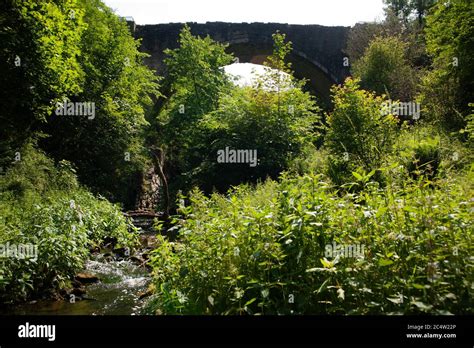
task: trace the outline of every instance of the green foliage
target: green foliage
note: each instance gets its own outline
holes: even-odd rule
[[[394,12],[394,14],[402,18],[407,18],[410,14],[412,10],[412,6],[411,5],[412,1],[410,0],[383,0],[384,4],[386,4],[389,9]]]
[[[75,273],[82,269],[92,247],[99,245],[105,240],[115,240],[118,245],[134,248],[137,242],[136,236],[130,233],[131,225],[123,216],[119,208],[102,198],[98,199],[78,185],[75,175],[67,162],[63,162],[57,167],[42,153],[27,145],[22,151],[22,159],[14,164],[0,180],[0,244],[4,249],[7,244],[12,245],[30,244],[37,248],[37,255],[33,258],[9,257],[0,257],[0,301],[6,303],[46,294],[68,286]]]
[[[469,106],[471,108],[471,112],[466,118],[467,123],[465,129],[461,130],[461,134],[466,134],[468,142],[468,144],[472,147],[474,147],[474,103],[470,103]]]
[[[291,53],[292,49],[292,42],[285,42],[286,38],[286,35],[281,33],[278,31],[272,35],[273,43],[273,53],[267,59],[264,63],[265,65],[277,70],[282,71],[289,74],[292,74],[291,67],[291,63],[286,62],[287,55]]]
[[[207,197],[197,191],[191,193],[189,206],[181,203],[175,229],[179,230],[179,241],[171,242],[164,238],[151,257],[154,272],[156,293],[149,303],[149,311],[166,314],[397,314],[423,313],[452,314],[472,313],[472,216],[472,203],[466,198],[472,196],[472,172],[468,177],[444,180],[434,189],[416,183],[379,189],[371,184],[357,194],[339,195],[319,174],[291,178],[284,175],[279,182],[269,181],[256,187],[239,186],[225,196],[217,194]],[[331,258],[326,252],[333,243],[340,245],[364,245],[363,256]]]
[[[172,50],[166,50],[167,57],[165,60],[169,73],[168,83],[172,93],[161,110],[154,124],[154,128],[150,133],[149,141],[152,146],[160,148],[166,159],[167,174],[176,178],[170,190],[172,194],[183,187],[189,181],[186,173],[194,169],[197,159],[201,155],[198,148],[206,145],[201,143],[202,135],[198,129],[199,124],[206,113],[214,111],[218,107],[220,95],[229,90],[231,86],[222,67],[232,62],[232,56],[225,52],[226,46],[213,41],[209,36],[203,38],[193,36],[187,24],[182,30],[179,37],[179,48]]]
[[[168,153],[170,171],[180,175],[175,175],[174,186],[186,191],[196,184],[209,193],[213,188],[223,191],[234,185],[244,182],[255,182],[268,176],[275,177],[288,166],[289,161],[301,152],[302,148],[315,140],[319,109],[310,95],[302,90],[303,82],[296,81],[291,74],[290,65],[284,61],[291,48],[291,44],[285,41],[285,36],[279,33],[273,35],[275,49],[265,65],[273,67],[260,77],[255,86],[244,88],[232,86],[225,75],[221,65],[229,63],[231,57],[224,52],[225,47],[207,38],[193,37],[189,28],[185,26],[180,35],[180,45],[178,49],[167,52],[169,56],[166,61],[170,70],[174,93],[159,116],[162,123],[162,140]],[[257,151],[258,165],[217,163],[217,152],[226,148]]]
[[[199,149],[204,155],[196,163],[197,171],[196,182],[208,192],[213,187],[225,191],[230,185],[234,185],[244,182],[254,182],[267,176],[277,177],[280,172],[288,167],[290,160],[298,155],[306,145],[310,144],[316,138],[315,127],[319,120],[318,109],[309,94],[297,89],[290,89],[277,93],[260,88],[256,89],[250,88],[236,88],[228,95],[223,95],[220,102],[220,106],[216,111],[205,116],[199,126],[205,140],[201,142],[201,146],[196,144],[195,149]],[[217,163],[217,154],[219,150],[223,150],[227,147],[234,149],[248,149],[257,151],[258,166],[250,166],[249,163],[235,164]]]
[[[424,21],[425,16],[429,11],[432,6],[438,1],[436,0],[384,0],[385,5],[386,4],[388,9],[392,11],[398,16],[408,22],[410,15],[416,14],[417,19],[419,24],[422,25]]]
[[[5,0],[0,5],[0,39],[1,43],[0,54],[0,99],[2,103],[0,118],[2,125],[0,129],[0,166],[6,166],[12,161],[14,152],[21,147],[37,129],[39,123],[47,119],[58,101],[69,95],[81,92],[83,73],[77,58],[80,54],[79,43],[84,30],[83,11],[76,0],[37,1],[33,0]]]
[[[123,217],[119,207],[112,205],[103,198],[98,199],[79,185],[74,168],[78,168],[79,176],[83,182],[110,197],[124,201],[134,175],[146,164],[146,157],[142,155],[143,130],[146,125],[145,108],[151,101],[150,96],[157,93],[156,76],[142,64],[143,54],[138,52],[138,43],[130,35],[127,25],[99,0],[78,1],[69,0],[29,1],[2,1],[0,23],[1,27],[0,98],[6,102],[0,115],[3,126],[0,132],[0,166],[7,171],[0,179],[0,245],[32,244],[39,249],[35,260],[10,257],[0,258],[0,298],[2,302],[24,299],[66,286],[73,274],[82,268],[91,248],[107,240],[122,246],[133,247],[136,243],[136,237],[129,233],[130,223]],[[76,102],[94,102],[97,110],[94,120],[71,116],[60,117],[52,113],[59,103],[65,100]],[[41,146],[56,158],[58,164],[37,149],[37,142],[31,139],[40,139]],[[125,152],[130,152],[131,162],[125,161]]]
[[[433,58],[433,70],[423,79],[422,100],[428,118],[433,122],[450,131],[462,129],[466,124],[466,118],[470,113],[469,105],[474,99],[472,92],[474,88],[474,72],[472,68],[474,61],[472,54],[474,47],[474,8],[471,1],[465,0],[456,0],[448,2],[440,1],[435,5],[431,14],[427,17],[426,38],[428,51]]]
[[[84,72],[83,92],[74,96],[69,96],[72,101],[85,102],[94,102],[96,107],[95,117],[91,119],[75,116],[54,116],[44,131],[51,135],[41,145],[57,160],[65,159],[74,162],[81,181],[93,190],[114,201],[123,202],[129,207],[134,204],[139,175],[151,163],[144,148],[144,133],[148,123],[145,117],[145,112],[152,102],[151,97],[158,96],[157,85],[158,79],[151,70],[142,63],[146,54],[138,52],[139,42],[134,40],[125,21],[115,14],[99,0],[89,0],[80,2],[87,28],[82,35],[80,45],[81,55],[78,60]]]
[[[134,201],[135,191],[130,189],[147,163],[147,155],[143,150],[146,107],[151,104],[151,96],[157,95],[157,77],[141,62],[146,55],[138,51],[139,42],[133,39],[125,21],[116,15],[99,0],[87,0],[9,1],[1,3],[0,36],[3,45],[0,51],[0,99],[6,101],[0,115],[3,126],[0,131],[0,167],[9,167],[15,153],[31,138],[37,138],[40,131],[47,135],[39,145],[58,161],[64,159],[73,162],[83,183],[113,200],[129,203]],[[91,119],[79,116],[58,116],[52,111],[65,100],[76,102],[95,103],[95,117]]]
[[[11,194],[11,200],[15,197],[21,199],[32,194],[43,194],[50,190],[73,190],[78,188],[78,184],[70,164],[64,160],[56,169],[52,160],[39,151],[35,151],[33,143],[29,143],[18,153],[20,154],[19,161],[14,162],[7,172],[9,174],[0,176],[2,192]]]
[[[189,27],[186,24],[180,33],[179,40],[179,48],[172,50],[165,50],[166,57],[165,62],[168,69],[170,78],[173,82],[172,89],[175,93],[174,99],[178,100],[180,104],[184,105],[184,115],[181,116],[180,122],[186,124],[184,129],[189,129],[193,127],[193,122],[201,116],[215,109],[218,105],[218,98],[223,89],[228,83],[225,73],[221,67],[228,64],[232,61],[232,56],[225,52],[226,46],[212,40],[209,36],[202,38],[193,36]]]
[[[381,24],[373,22],[366,23],[356,23],[349,31],[346,50],[349,58],[350,58],[350,62],[354,62],[360,59],[364,54],[371,41],[377,37],[382,36],[383,28]]]
[[[416,177],[422,175],[431,178],[435,176],[438,170],[440,163],[441,159],[439,145],[439,139],[433,138],[428,138],[414,145],[411,149],[413,152],[412,156],[412,160],[407,164],[407,168],[410,173]]]
[[[396,37],[390,37],[384,38],[378,37],[371,41],[363,56],[353,64],[353,72],[355,77],[360,79],[362,88],[376,92],[378,95],[387,94],[394,100],[411,101],[416,91],[417,73],[410,65],[405,57],[405,53],[408,45]]]
[[[415,126],[406,127],[406,125],[401,128],[394,145],[394,149],[387,159],[387,162],[400,164],[403,168],[405,172],[392,175],[394,179],[396,175],[398,180],[407,180],[409,176],[416,178],[423,176],[427,181],[432,180],[435,176],[441,178],[458,175],[459,171],[466,170],[470,167],[474,159],[474,155],[466,144],[446,133],[428,124],[419,123]]]
[[[346,51],[351,66],[362,58],[371,44],[376,39],[380,40],[384,39],[388,41],[393,40],[402,42],[399,48],[404,51],[402,56],[399,52],[385,53],[406,65],[399,73],[399,77],[394,72],[391,77],[398,82],[397,87],[399,91],[403,89],[402,87],[408,80],[410,89],[410,93],[413,93],[414,83],[418,84],[422,74],[431,64],[429,57],[426,51],[426,44],[422,25],[418,22],[397,16],[392,8],[386,9],[385,19],[381,22],[369,22],[357,23],[350,29],[347,41]],[[383,67],[385,72],[388,67]],[[409,76],[410,70],[413,75]]]
[[[131,36],[127,24],[99,0],[4,0],[0,5],[0,99],[4,101],[0,116],[0,166],[7,174],[0,176],[0,246],[30,244],[38,249],[34,258],[0,257],[0,301],[5,303],[43,296],[69,286],[73,275],[82,268],[91,250],[111,242],[117,247],[134,248],[138,243],[135,230],[116,205],[87,191],[82,184],[114,201],[133,205],[140,173],[152,164],[160,166],[160,179],[172,178],[171,191],[187,191],[193,186],[201,187],[178,197],[178,209],[169,232],[179,237],[175,241],[158,235],[159,246],[151,254],[155,294],[148,305],[151,312],[169,314],[473,314],[473,304],[473,161],[472,144],[473,136],[473,8],[470,0],[433,1],[384,1],[388,6],[385,22],[356,25],[350,32],[348,50],[356,79],[332,88],[334,109],[327,118],[327,136],[321,140],[320,111],[311,95],[303,91],[305,82],[296,80],[286,59],[293,46],[281,32],[273,35],[274,51],[264,64],[269,68],[252,87],[239,88],[231,84],[222,67],[233,61],[225,46],[209,38],[194,37],[188,25],[180,32],[178,49],[166,50],[167,84],[171,93],[154,120],[148,112],[155,96],[159,97],[157,76],[142,63],[146,55],[138,51],[140,43]],[[424,46],[433,59],[431,70],[423,77],[422,92],[423,119],[414,125],[402,124],[397,134],[397,118],[382,114],[382,103],[388,98],[414,102],[422,72],[430,63]],[[95,118],[59,116],[53,113],[57,101],[95,102]],[[217,151],[227,149],[257,151],[258,165],[217,163]],[[327,255],[332,245],[363,246],[358,255]],[[145,147],[159,155],[153,163]],[[228,194],[210,193],[215,189]]]
[[[382,115],[381,108],[384,99],[364,90],[359,89],[358,80],[347,79],[344,86],[333,86],[333,97],[334,109],[327,119],[329,128],[325,139],[327,148],[332,156],[330,174],[343,175],[346,171],[353,171],[360,166],[367,171],[375,170],[382,166],[384,157],[391,149],[395,136],[396,119],[391,115]],[[335,179],[336,183],[342,180]]]
[[[319,149],[312,145],[303,148],[301,154],[290,161],[288,172],[290,173],[294,173],[298,175],[303,175],[309,173],[327,173],[327,163],[329,156],[328,152],[325,148],[321,147]]]

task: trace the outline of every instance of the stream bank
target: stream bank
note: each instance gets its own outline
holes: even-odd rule
[[[151,227],[153,223],[142,217],[138,223],[141,245],[138,251],[128,257],[121,252],[104,251],[92,253],[90,259],[86,261],[84,269],[80,271],[73,282],[74,287],[63,293],[62,298],[54,299],[41,299],[7,306],[0,309],[0,314],[13,315],[138,315],[143,314],[148,292],[148,287],[151,281],[150,271],[146,264],[147,255],[156,246],[156,231]]]

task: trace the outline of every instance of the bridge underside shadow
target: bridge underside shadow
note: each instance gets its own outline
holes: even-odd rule
[[[337,83],[321,69],[310,61],[293,51],[289,56],[288,60],[292,65],[292,69],[296,78],[301,79],[307,79],[306,87],[304,88],[317,98],[319,105],[325,108],[330,107],[330,89],[332,85]],[[250,43],[238,43],[230,45],[227,49],[227,52],[231,53],[238,58],[240,63],[250,63],[263,65],[263,63],[266,59],[266,57],[272,54],[272,46],[263,47],[254,45]]]

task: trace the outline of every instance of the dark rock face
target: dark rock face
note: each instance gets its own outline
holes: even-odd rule
[[[160,193],[161,181],[159,177],[156,173],[154,167],[152,167],[142,175],[141,186],[137,198],[135,206],[136,210],[145,211],[154,211],[159,203],[160,199]]]
[[[239,62],[250,62],[260,64],[272,50],[272,36],[277,30],[287,35],[287,39],[293,42],[293,52],[289,59],[293,64],[293,68],[297,77],[305,77],[309,79],[309,88],[324,100],[329,99],[329,89],[332,84],[342,82],[349,74],[349,67],[343,64],[345,56],[344,52],[350,27],[328,27],[317,25],[293,25],[274,23],[240,23],[208,22],[204,24],[194,23],[188,23],[194,35],[204,36],[208,35],[214,40],[229,44],[228,51],[233,53],[235,57],[239,57]],[[142,39],[141,50],[150,54],[149,58],[145,59],[146,64],[157,71],[161,75],[166,74],[163,62],[164,55],[163,50],[167,48],[176,48],[179,32],[183,26],[182,22],[168,24],[146,25],[137,25],[134,31],[135,38]]]

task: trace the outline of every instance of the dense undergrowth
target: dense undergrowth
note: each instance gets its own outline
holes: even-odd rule
[[[161,202],[147,202],[146,208],[174,213],[169,234],[179,238],[158,237],[158,246],[149,256],[154,278],[148,309],[150,313],[177,314],[473,314],[474,273],[473,244],[474,115],[472,90],[473,8],[467,0],[417,2],[419,18],[414,20],[411,8],[400,18],[400,2],[384,1],[389,7],[382,23],[359,23],[349,30],[348,51],[352,77],[331,89],[332,109],[322,110],[303,81],[295,78],[288,58],[293,46],[284,33],[273,33],[273,53],[264,60],[268,70],[249,87],[235,86],[223,68],[235,59],[224,44],[194,35],[192,26],[184,25],[176,48],[164,50],[166,99],[158,92],[160,78],[144,64],[139,42],[131,36],[126,22],[99,0],[6,1],[2,4],[0,60],[0,99],[8,101],[1,108],[0,152],[0,304],[51,295],[70,286],[72,278],[83,266],[91,251],[104,243],[131,248],[137,245],[137,232],[120,210],[133,208],[145,187],[150,168],[160,177]],[[73,103],[77,110],[66,115],[57,111],[58,103]],[[78,110],[85,105],[91,106],[91,115]],[[21,255],[30,246],[30,256]]]
[[[464,132],[448,133],[427,122],[405,122],[391,113],[380,113],[385,97],[361,89],[357,79],[347,79],[344,85],[332,88],[334,108],[328,117],[324,144],[319,148],[308,146],[276,181],[269,179],[256,185],[242,184],[234,187],[225,194],[206,194],[197,189],[179,199],[178,211],[172,229],[178,233],[178,241],[171,241],[164,237],[151,258],[154,274],[154,295],[148,306],[150,312],[172,314],[410,314],[418,313],[445,314],[472,313],[474,284],[473,234],[473,153],[469,143],[463,141]]]
[[[417,313],[421,312],[441,314],[458,313],[472,313],[473,281],[472,198],[473,172],[451,178],[409,181],[402,185],[390,184],[383,188],[374,182],[360,183],[360,189],[356,194],[336,189],[321,173],[294,177],[284,174],[279,181],[268,180],[254,188],[239,185],[227,195],[214,194],[209,198],[197,191],[191,193],[189,206],[181,205],[182,218],[176,221],[180,237],[180,242],[170,242],[164,239],[152,258],[155,275],[156,295],[149,308],[163,313],[256,314],[318,314]],[[339,245],[359,247],[363,252],[351,257],[328,255],[328,246]]]
[[[5,175],[0,177],[0,243],[5,251],[9,249],[12,257],[0,257],[0,300],[4,303],[52,293],[69,285],[72,278],[83,266],[89,255],[90,249],[100,245],[104,240],[116,242],[117,246],[132,247],[136,244],[136,236],[128,232],[132,226],[123,216],[119,207],[102,198],[97,198],[78,184],[73,170],[67,162],[62,162],[57,166],[42,153],[28,146],[21,152],[25,155],[7,171]],[[23,246],[29,245],[35,248],[29,254],[16,251]]]

